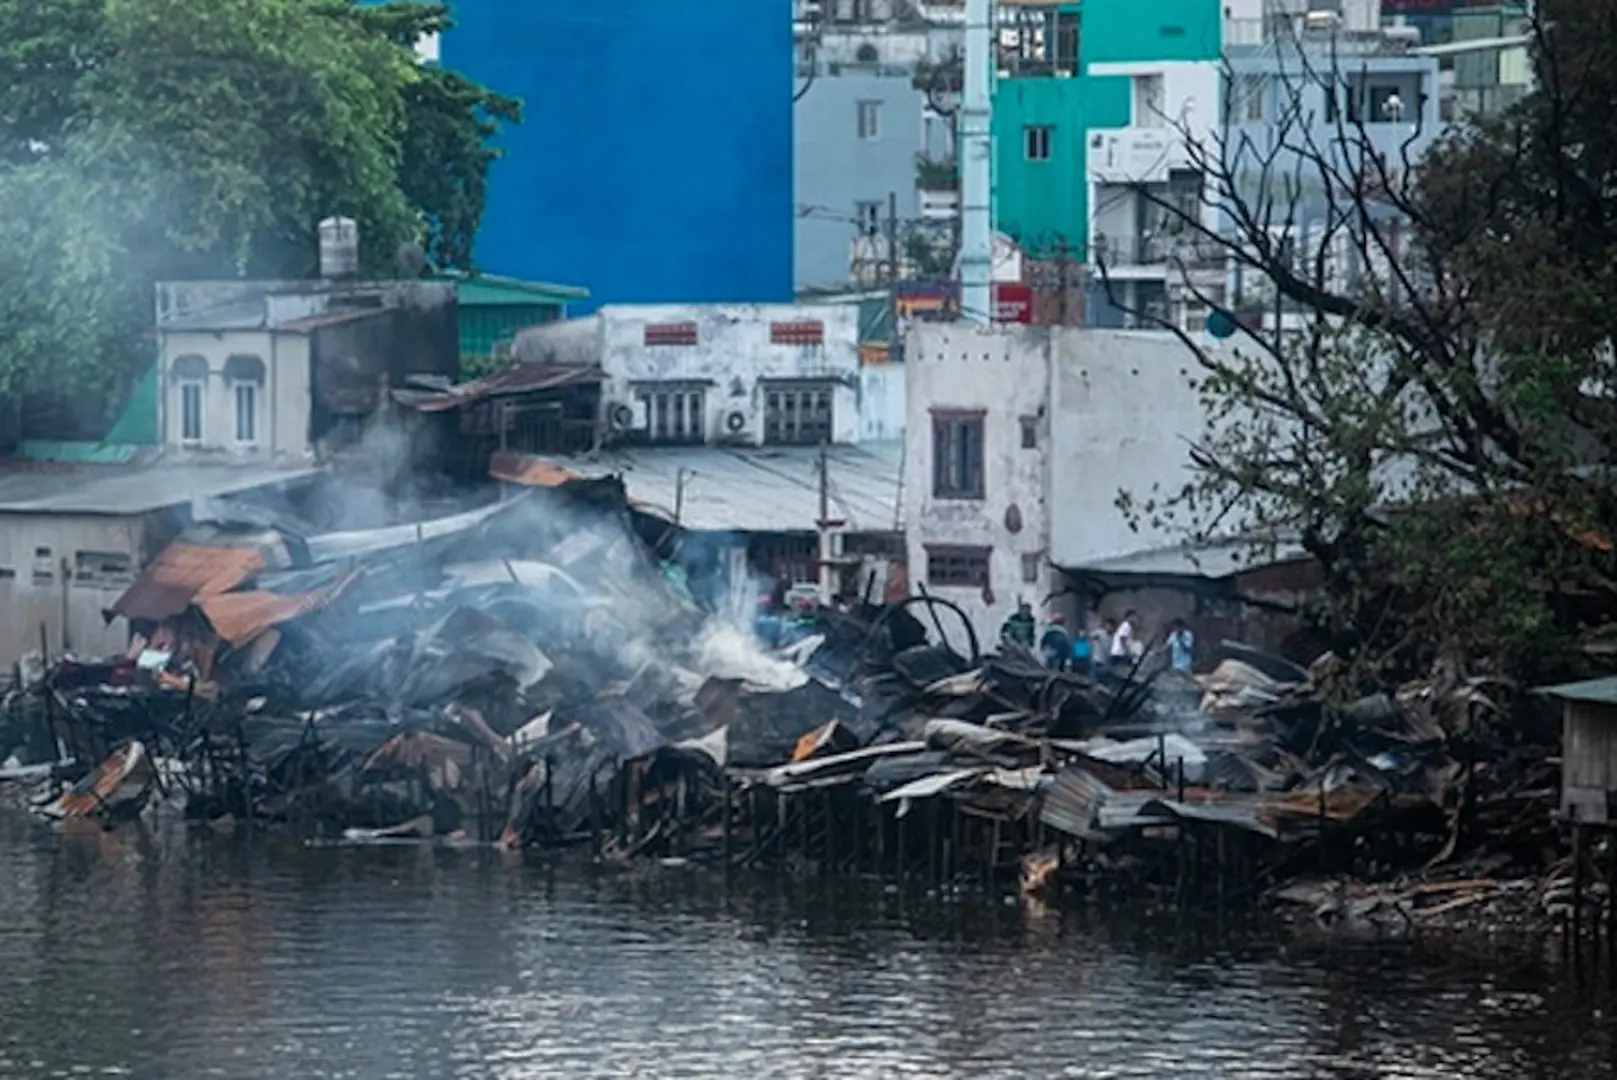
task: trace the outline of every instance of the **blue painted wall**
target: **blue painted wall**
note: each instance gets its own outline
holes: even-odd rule
[[[573,307],[575,314],[612,302],[760,302],[790,300],[793,274],[793,51],[790,4],[777,0],[454,0],[455,28],[442,37],[441,63],[525,102],[526,121],[503,138],[506,157],[495,165],[474,259],[485,272],[586,286],[591,300]]]

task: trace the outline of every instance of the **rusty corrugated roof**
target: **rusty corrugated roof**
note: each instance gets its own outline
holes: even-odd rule
[[[575,479],[580,479],[579,475],[544,458],[529,454],[511,451],[500,451],[491,455],[489,473],[491,478],[526,486],[554,488]]]
[[[227,593],[265,568],[264,556],[254,547],[209,547],[176,540],[163,550],[109,610],[112,615],[134,620],[161,621],[181,613],[199,598]]]
[[[284,595],[266,591],[228,592],[200,597],[196,603],[218,636],[233,646],[245,645],[273,627],[322,609],[335,600],[358,575],[349,572],[329,586],[302,594]]]

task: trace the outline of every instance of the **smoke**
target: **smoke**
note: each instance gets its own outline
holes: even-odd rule
[[[386,453],[395,446],[387,433],[367,436],[362,449],[384,456],[370,471],[351,471],[335,482],[328,499],[341,498],[347,507],[334,510],[332,519],[346,524],[388,513],[394,525],[312,537],[309,546],[317,559],[353,559],[366,572],[355,597],[320,616],[315,626],[325,648],[303,649],[294,678],[302,685],[321,685],[339,669],[372,652],[391,637],[421,631],[460,609],[493,617],[537,647],[555,666],[555,688],[592,691],[651,682],[687,705],[708,677],[738,679],[762,688],[791,689],[808,680],[801,668],[770,655],[751,629],[751,606],[698,601],[680,568],[658,559],[636,534],[618,483],[592,480],[563,490],[534,489],[470,513],[482,521],[454,533],[438,517],[415,525],[399,516],[421,507],[417,500],[398,501],[379,486],[387,482]]]

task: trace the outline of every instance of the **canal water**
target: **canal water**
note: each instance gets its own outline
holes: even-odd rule
[[[937,901],[865,883],[734,879],[679,866],[613,872],[479,852],[412,848],[314,849],[177,832],[53,833],[23,818],[0,816],[0,1077],[295,1078],[763,1077],[1428,1078],[1579,1080],[1613,1075],[1615,1027],[1607,996],[1581,983],[1542,944],[1321,939],[1029,910],[1010,899]]]

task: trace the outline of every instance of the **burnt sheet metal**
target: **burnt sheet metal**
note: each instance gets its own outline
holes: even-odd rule
[[[161,622],[182,613],[198,599],[227,593],[266,568],[264,554],[254,547],[207,547],[178,540],[166,547],[108,610],[109,617],[122,616],[132,621]]]
[[[557,390],[573,386],[599,384],[606,380],[606,373],[599,366],[531,362],[517,364],[502,372],[434,394],[408,391],[394,392],[394,398],[401,404],[421,412],[434,413],[462,407],[492,398]]]
[[[1157,818],[1190,821],[1233,827],[1272,839],[1278,839],[1279,833],[1272,825],[1262,820],[1262,803],[1254,799],[1234,799],[1209,802],[1180,801],[1159,797],[1145,804],[1138,812],[1139,818]]]
[[[918,779],[881,795],[877,801],[881,803],[896,801],[900,803],[895,816],[902,817],[907,814],[914,800],[935,797],[955,788],[974,782],[988,771],[985,767],[953,769]]]
[[[512,451],[500,451],[490,455],[489,476],[493,479],[528,487],[555,488],[581,478],[581,475],[546,458],[531,454]]]
[[[886,792],[920,778],[948,770],[954,762],[952,755],[944,751],[932,751],[910,752],[913,748],[924,747],[922,743],[898,743],[893,745],[899,747],[892,755],[876,759],[864,773],[864,786],[873,793]]]
[[[790,759],[801,738],[834,720],[857,728],[858,707],[835,690],[813,680],[787,691],[752,691],[736,681],[709,678],[697,693],[695,705],[716,726],[727,726],[727,765],[740,768],[771,768]]]
[[[1053,829],[1081,839],[1094,838],[1100,834],[1099,821],[1101,807],[1115,792],[1086,770],[1069,765],[1057,773],[1045,789],[1040,814],[1041,821]]]
[[[925,742],[903,742],[866,747],[838,754],[788,764],[770,770],[765,776],[765,783],[777,787],[819,776],[866,770],[871,763],[881,758],[917,754],[926,749]]]
[[[337,599],[357,577],[356,572],[342,575],[330,586],[299,595],[283,595],[266,591],[231,592],[201,598],[196,604],[219,637],[236,647],[250,643],[272,627],[295,620],[325,608]]]

